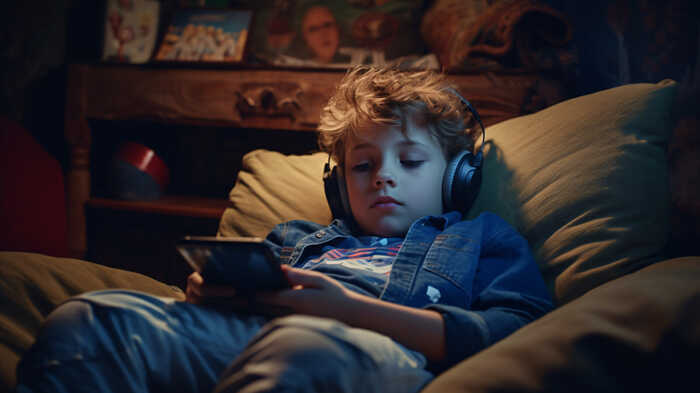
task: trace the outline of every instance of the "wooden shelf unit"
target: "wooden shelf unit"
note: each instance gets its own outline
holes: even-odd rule
[[[87,207],[95,209],[98,208],[131,212],[152,213],[166,215],[201,218],[219,219],[225,210],[230,204],[229,200],[186,196],[169,195],[165,195],[157,200],[123,200],[117,199],[96,197],[90,198],[87,202]]]
[[[342,72],[303,73],[281,70],[228,70],[173,68],[160,68],[145,66],[101,65],[74,64],[69,67],[65,126],[65,134],[69,148],[70,163],[67,179],[69,249],[74,257],[84,257],[87,249],[86,219],[85,208],[104,208],[210,218],[219,217],[228,201],[172,196],[149,202],[112,200],[93,197],[91,190],[91,148],[93,135],[89,120],[154,120],[162,123],[201,126],[214,126],[310,132],[314,130],[320,108],[330,95],[333,88],[342,76]]]

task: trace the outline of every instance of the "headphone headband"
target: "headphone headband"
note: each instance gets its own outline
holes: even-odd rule
[[[483,147],[485,143],[485,128],[478,112],[474,108],[469,101],[462,96],[455,88],[449,87],[448,90],[453,94],[459,98],[462,103],[472,115],[479,125],[481,129],[482,137],[482,143],[475,158],[479,161],[474,163],[481,167]]]

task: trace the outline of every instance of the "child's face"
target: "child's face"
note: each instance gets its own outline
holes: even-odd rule
[[[358,130],[357,134],[349,137],[345,147],[345,161],[344,170],[349,200],[354,218],[365,233],[381,236],[400,236],[406,233],[414,220],[427,215],[439,215],[443,213],[442,194],[442,179],[447,164],[445,156],[439,144],[426,127],[416,124],[412,119],[406,123],[406,134],[402,133],[399,125],[368,124]]]

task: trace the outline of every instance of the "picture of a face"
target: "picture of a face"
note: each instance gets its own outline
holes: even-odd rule
[[[336,20],[328,8],[324,6],[314,6],[309,9],[304,16],[302,22],[302,33],[307,46],[314,52],[314,60],[321,63],[328,63],[333,59],[339,44],[339,30]]]

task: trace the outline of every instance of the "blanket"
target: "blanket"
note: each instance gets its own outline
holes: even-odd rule
[[[432,51],[437,55],[443,68],[448,71],[457,71],[469,69],[500,68],[551,69],[574,63],[575,59],[574,53],[568,46],[572,36],[572,26],[565,16],[551,7],[533,0],[516,1],[510,0],[496,1],[483,10],[474,5],[479,2],[442,0],[437,2],[426,12],[420,29],[424,39]]]

